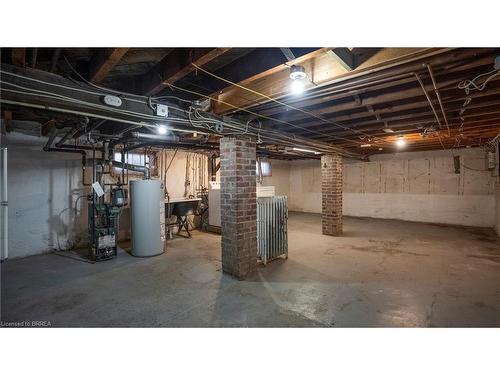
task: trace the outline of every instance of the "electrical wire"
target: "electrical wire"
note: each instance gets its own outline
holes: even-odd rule
[[[34,78],[28,77],[14,73],[2,70],[0,70],[0,73],[16,77],[22,79],[42,84],[48,86],[63,88],[64,89],[83,93],[97,96],[101,96],[104,94],[101,92],[97,92],[81,88],[78,88],[55,83],[45,81]],[[106,92],[113,92],[121,95],[125,95],[139,97],[144,99],[142,100],[135,99],[122,96],[121,99],[127,101],[139,103],[146,104],[149,97],[145,96],[108,89],[91,83],[87,81],[86,82],[90,85]],[[179,108],[169,106],[168,108],[180,111],[184,113],[185,111]],[[151,100],[156,100],[158,99],[152,96]],[[78,82],[73,80],[74,83],[81,84]]]
[[[158,120],[159,117],[151,115],[147,115],[137,112],[126,110],[122,110],[92,103],[53,93],[47,91],[34,89],[6,82],[1,83],[26,90],[30,92],[8,89],[2,87],[1,90],[3,91],[26,95],[39,97],[43,97],[65,101],[72,103],[81,104],[93,108],[105,110],[105,111],[129,115],[143,119],[152,120]],[[178,122],[185,124],[190,123],[186,120],[181,118],[169,117],[169,121]],[[154,128],[156,128],[156,125],[145,123],[141,123],[140,126]],[[177,131],[182,131],[179,129],[173,129]],[[160,117],[163,121],[166,118]]]
[[[93,83],[85,79],[69,62],[65,55],[63,55],[63,57],[70,69],[83,81],[87,84],[93,87],[106,92],[116,93],[116,94],[133,96],[147,99],[148,97],[149,96],[140,95],[129,93],[107,88]],[[72,81],[76,83],[78,82],[74,81]]]
[[[494,78],[499,75],[500,75],[500,69],[495,69],[491,71],[486,73],[481,74],[477,76],[471,80],[465,80],[459,83],[458,88],[460,89],[464,89],[468,96],[469,92],[474,90],[483,91],[485,88],[487,83]],[[489,76],[482,84],[478,85],[476,82],[480,77],[488,76],[489,74]]]
[[[235,109],[246,112],[253,115],[258,117],[267,119],[271,121],[283,124],[288,125],[295,128],[306,131],[313,134],[331,137],[341,140],[358,144],[362,144],[362,142],[357,141],[350,139],[344,138],[321,132],[302,127],[298,125],[285,121],[274,118],[254,112],[250,110],[239,107],[219,99],[215,99],[207,95],[203,94],[187,89],[179,87],[173,84],[169,84],[167,85],[175,89],[210,99],[229,106]]]
[[[193,63],[192,64],[195,68],[215,78],[225,82],[249,92],[262,97],[293,110],[298,111],[309,116],[311,116],[324,122],[341,128],[345,130],[360,134],[387,142],[383,138],[373,137],[368,134],[343,125],[329,120],[312,112],[299,108],[278,100],[273,98],[269,96],[236,83],[214,74],[204,69]],[[218,99],[213,99],[219,101]]]
[[[113,112],[133,115],[137,117],[146,119],[151,120],[164,120],[164,117],[153,115],[147,115],[133,111],[123,110],[117,108],[113,108],[75,99],[64,95],[57,94],[47,91],[43,90],[39,90],[27,87],[18,85],[8,82],[2,82],[5,84],[33,92],[43,95],[35,95],[50,98],[54,98],[71,102],[86,105],[95,108],[102,109]],[[186,119],[171,117],[168,118],[169,121],[177,121],[185,124],[189,122]],[[13,90],[2,88],[2,90],[9,92],[19,93],[29,95],[34,95],[30,93]],[[174,108],[184,113],[188,112],[174,107],[169,108]],[[145,124],[142,126],[151,127],[156,127],[153,125]],[[71,88],[61,85],[56,85],[61,87],[70,89]],[[44,83],[44,81],[36,80],[37,82]],[[135,100],[133,101],[144,103],[144,102]],[[85,90],[84,90],[86,93],[91,93]],[[22,78],[24,76],[18,76]],[[222,123],[221,121],[218,122]]]
[[[2,88],[1,90],[4,91],[22,94],[61,100],[77,104],[81,104],[92,108],[101,109],[112,112],[124,114],[129,115],[140,118],[152,120],[158,120],[158,117],[151,115],[145,115],[137,112],[126,110],[122,110],[102,105],[95,104],[61,95],[59,94],[55,94],[41,90],[34,89],[21,86],[7,82],[3,82],[3,84],[19,88],[33,92],[33,93],[14,90]]]
[[[50,98],[54,98],[64,100],[71,102],[84,104],[90,107],[98,108],[110,112],[125,114],[132,114],[137,117],[149,120],[158,120],[159,117],[152,115],[147,115],[131,111],[120,110],[98,105],[75,99],[62,95],[52,93],[47,91],[30,88],[23,86],[15,85],[29,91],[44,95]],[[60,108],[18,102],[16,103],[35,108],[40,108],[56,110],[62,112],[86,115],[93,117],[122,122],[148,127],[156,127],[155,125],[151,125],[143,122],[139,123],[130,120],[118,119],[101,115],[72,110],[68,110]],[[297,136],[290,137],[281,132],[276,132],[269,129],[257,129],[257,135],[272,142],[281,142],[287,138],[292,144],[298,140]],[[78,91],[100,96],[101,94],[91,91],[52,83],[28,77],[26,77],[13,73],[2,71],[0,72],[4,74],[13,76],[30,81],[56,87],[60,87],[69,90]],[[198,120],[216,124],[222,124],[233,128],[241,132],[241,124],[235,123],[232,119],[228,119],[227,122],[213,119],[206,116]],[[320,142],[301,139],[301,142],[306,143],[315,148],[324,152],[332,152],[329,145],[320,146]],[[190,120],[179,118],[169,117],[168,121],[177,122],[184,124],[194,124],[203,125],[203,123],[195,120]],[[31,93],[6,89],[2,87],[2,90],[35,96]],[[335,152],[352,155],[355,154],[336,149]],[[146,100],[140,101],[141,100],[129,99],[133,101],[145,104]],[[2,99],[2,102],[15,104],[16,102]],[[171,107],[184,113],[190,113],[179,108]],[[247,124],[244,132],[246,133],[250,127]],[[290,125],[300,128],[302,128],[291,123]],[[267,133],[268,135],[261,134],[260,131]],[[15,84],[8,83],[12,86]]]

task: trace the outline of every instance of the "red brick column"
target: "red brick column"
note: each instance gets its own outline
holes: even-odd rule
[[[221,220],[222,242],[222,265],[223,271],[239,279],[244,279],[256,271],[257,263],[256,203],[256,148],[255,141],[243,136],[231,136],[220,139],[220,167],[221,189]]]
[[[337,236],[342,234],[342,157],[337,154],[328,154],[326,155],[322,155],[321,160],[322,197],[322,234],[329,235]]]

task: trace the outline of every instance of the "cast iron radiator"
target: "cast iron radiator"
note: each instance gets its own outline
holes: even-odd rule
[[[261,197],[257,198],[257,254],[261,259],[264,265],[269,261],[283,255],[288,259],[288,240],[287,231],[288,205],[286,196],[275,196],[273,197]]]

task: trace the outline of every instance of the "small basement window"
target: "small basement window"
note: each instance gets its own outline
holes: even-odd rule
[[[146,162],[149,166],[150,160],[149,156],[142,153],[128,153],[128,159],[125,153],[125,163],[136,165],[144,166]],[[121,162],[121,152],[114,152],[114,160],[120,162]],[[114,174],[122,174],[122,168],[114,166],[113,169]],[[128,173],[134,175],[142,175],[142,173],[128,170]],[[127,173],[127,170],[124,171]]]
[[[261,166],[262,176],[265,177],[271,177],[272,175],[271,165],[270,161],[266,160],[258,160],[256,163],[256,175],[259,176],[259,162]]]

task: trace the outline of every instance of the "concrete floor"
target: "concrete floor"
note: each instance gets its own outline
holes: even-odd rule
[[[135,258],[121,250],[118,258],[103,263],[90,264],[61,255],[49,254],[8,261],[2,264],[1,321],[48,320],[52,326],[103,327],[113,326],[170,327],[454,327],[500,327],[500,240],[492,230],[374,219],[344,218],[345,234],[341,237],[327,237],[320,234],[320,215],[291,213],[289,223],[289,259],[276,261],[261,267],[253,280],[237,281],[221,272],[220,236],[194,231],[192,239],[176,238],[168,242],[168,251],[161,256],[144,259]]]

